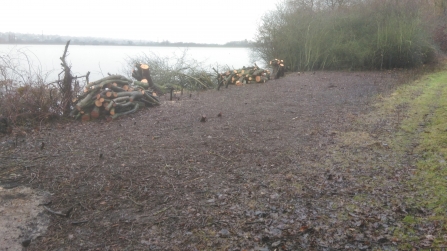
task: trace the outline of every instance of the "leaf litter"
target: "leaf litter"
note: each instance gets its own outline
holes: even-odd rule
[[[47,232],[32,240],[27,250],[65,249],[70,250],[338,250],[397,250],[401,243],[395,232],[407,225],[418,224],[405,216],[431,214],[427,209],[407,204],[407,198],[415,195],[405,182],[413,176],[413,160],[390,150],[385,139],[396,130],[392,118],[367,117],[378,109],[371,105],[388,95],[407,78],[403,72],[317,72],[313,74],[289,74],[284,78],[259,85],[232,87],[218,91],[192,93],[174,101],[165,100],[160,107],[140,112],[110,123],[99,121],[87,123],[73,122],[45,125],[15,147],[2,143],[3,166],[0,186],[22,185],[51,193],[52,210],[61,211],[71,208],[69,218],[52,215]],[[413,233],[415,247],[429,247],[433,241],[433,230],[423,234]],[[201,122],[202,114],[217,114]],[[45,148],[39,149],[40,142],[45,142]]]

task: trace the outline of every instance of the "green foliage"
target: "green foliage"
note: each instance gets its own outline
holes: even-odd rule
[[[411,225],[416,223],[416,220],[414,216],[408,215],[407,216],[406,215],[402,221],[407,224]]]
[[[428,25],[423,16],[420,5],[404,3],[395,1],[371,1],[354,1],[350,4],[336,9],[331,9],[324,6],[310,8],[307,4],[295,4],[301,1],[289,1],[278,7],[276,11],[264,16],[262,25],[259,27],[257,37],[253,49],[254,54],[267,62],[273,58],[282,58],[294,70],[341,69],[375,69],[408,68],[418,66],[434,61],[435,57],[435,46],[429,32]]]

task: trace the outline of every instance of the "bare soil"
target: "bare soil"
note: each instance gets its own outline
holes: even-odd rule
[[[51,218],[47,232],[34,239],[26,250],[337,250],[366,250],[374,248],[393,250],[400,241],[393,236],[393,230],[412,207],[403,205],[406,192],[404,183],[411,174],[411,159],[405,159],[390,152],[383,140],[393,129],[395,121],[367,117],[375,110],[373,104],[400,84],[405,74],[400,72],[308,72],[290,74],[283,78],[258,85],[232,86],[224,90],[186,94],[173,101],[164,101],[160,107],[147,109],[111,122],[99,121],[86,123],[74,122],[45,125],[17,139],[9,135],[1,139],[0,187],[9,188],[25,186],[52,194],[46,207],[65,213],[71,209],[69,218],[45,212]],[[206,115],[206,122],[200,122],[202,115]]]

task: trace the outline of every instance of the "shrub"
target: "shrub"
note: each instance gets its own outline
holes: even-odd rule
[[[323,5],[328,1],[287,1],[274,11],[264,16],[262,25],[258,28],[258,32],[252,52],[265,61],[274,58],[282,58],[294,70],[343,69],[374,69],[411,68],[435,61],[436,46],[431,35],[430,19],[425,19],[427,10],[422,8],[423,4],[416,0],[402,1],[379,0],[361,1],[348,1],[343,5],[343,1],[339,1],[340,5],[336,9],[334,5]],[[313,2],[312,7],[307,3]]]
[[[0,117],[7,119],[9,124],[14,125],[31,124],[54,118],[61,114],[60,105],[61,97],[58,88],[45,83],[46,74],[43,74],[39,67],[33,66],[27,53],[21,50],[6,55],[0,56]]]
[[[38,83],[28,84],[15,88],[11,86],[2,86],[8,90],[1,93],[0,98],[0,117],[6,117],[12,125],[31,124],[42,121],[45,121],[61,116],[60,97],[58,89],[41,82]]]
[[[144,63],[150,66],[151,75],[153,82],[165,89],[166,92],[168,88],[194,90],[204,90],[214,88],[217,86],[214,74],[208,69],[203,68],[202,64],[193,59],[189,59],[187,55],[187,51],[183,51],[183,53],[179,56],[174,55],[173,57],[161,57],[153,53],[145,54],[135,57],[127,59],[127,64],[126,69],[133,68],[136,63]],[[130,72],[127,77],[131,78]],[[129,72],[127,69],[125,72]]]

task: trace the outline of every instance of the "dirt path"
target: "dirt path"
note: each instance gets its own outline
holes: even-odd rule
[[[0,250],[20,250],[24,247],[28,246],[32,240],[37,238],[45,233],[49,224],[50,219],[48,214],[45,214],[39,204],[45,203],[45,201],[48,195],[44,193],[34,191],[28,187],[21,186],[6,190],[0,187],[0,242]]]
[[[328,250],[338,249],[357,250],[376,248],[394,249],[397,240],[393,237],[393,230],[402,218],[402,204],[404,192],[402,182],[411,172],[411,165],[404,165],[408,159],[390,152],[383,140],[393,128],[395,121],[368,117],[376,98],[388,94],[401,79],[398,73],[346,72],[317,72],[301,74],[293,73],[282,79],[259,85],[252,85],[183,96],[181,100],[163,103],[162,107],[150,109],[113,122],[72,123],[54,126],[29,135],[14,149],[4,137],[2,147],[3,164],[0,186],[9,187],[22,184],[51,193],[51,208],[61,211],[73,208],[69,218],[52,215],[47,233],[32,241],[29,250],[127,250],[297,250],[301,249]],[[203,113],[208,117],[206,123],[198,122]]]

